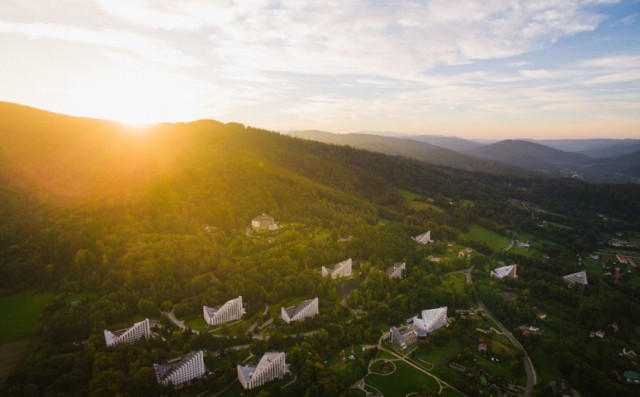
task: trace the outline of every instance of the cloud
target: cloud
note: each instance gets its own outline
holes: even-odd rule
[[[157,40],[133,33],[109,29],[105,30],[94,30],[72,26],[46,23],[19,23],[0,21],[0,32],[23,35],[35,39],[52,39],[120,50],[136,55],[143,59],[165,65],[179,67],[188,67],[203,66],[202,62],[192,56],[186,54]]]

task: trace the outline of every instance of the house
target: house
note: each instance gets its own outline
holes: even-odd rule
[[[166,385],[170,384],[179,385],[200,377],[206,372],[204,364],[204,351],[193,351],[184,356],[170,361],[165,364],[154,364],[154,369],[158,383]]]
[[[388,277],[392,279],[394,278],[401,279],[403,278],[406,270],[406,263],[404,262],[400,262],[396,263],[391,267],[386,270]]]
[[[545,320],[547,318],[547,314],[545,313],[538,313],[536,317],[538,318],[536,319]]]
[[[151,337],[150,323],[148,318],[140,322],[135,323],[130,327],[114,331],[112,331],[105,329],[103,332],[105,340],[106,346],[114,346],[120,343],[133,343],[143,337],[147,339]]]
[[[425,245],[435,242],[431,238],[431,231],[428,231],[424,233],[414,237],[413,238],[417,243]]]
[[[350,258],[346,260],[336,264],[332,268],[328,268],[322,265],[321,272],[322,276],[325,277],[329,276],[334,279],[341,277],[350,277],[352,274],[352,259]]]
[[[479,343],[478,348],[478,352],[481,353],[486,353],[488,349],[488,347],[487,343]]]
[[[459,251],[458,256],[460,258],[470,258],[473,251],[473,249],[467,247]]]
[[[523,241],[515,240],[515,242],[518,248],[519,247],[528,249],[530,248],[530,244],[529,241]]]
[[[586,271],[581,271],[579,272],[563,276],[563,279],[570,285],[577,284],[588,285],[587,276],[587,275]]]
[[[261,358],[257,366],[253,367],[248,365],[243,366],[239,365],[237,367],[237,371],[238,379],[245,390],[249,390],[257,387],[276,379],[282,379],[285,374],[289,372],[285,359],[285,353],[281,352],[267,352]]]
[[[203,315],[207,324],[214,325],[236,320],[239,320],[246,313],[243,307],[242,296],[228,301],[221,305],[214,307],[203,306]]]
[[[618,253],[616,256],[617,259],[619,263],[623,264],[627,264],[627,257],[626,259],[625,255]]]
[[[590,259],[594,260],[598,260],[600,259],[599,255],[595,254],[591,254],[590,257]]]
[[[264,213],[263,214],[252,219],[251,223],[251,227],[257,232],[262,232],[272,230],[277,230],[278,226],[275,222],[274,218]]]
[[[513,265],[505,266],[497,268],[491,271],[491,276],[499,279],[508,278],[517,278],[517,265]]]
[[[314,316],[319,313],[319,300],[317,296],[316,298],[312,299],[305,300],[296,305],[288,307],[281,307],[281,318],[287,323],[304,319],[305,318]]]

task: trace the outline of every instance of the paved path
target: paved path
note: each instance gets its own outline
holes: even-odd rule
[[[186,327],[183,320],[178,320],[174,313],[175,305],[171,310],[170,312],[162,312],[162,314],[166,316],[170,321],[178,327],[179,327],[181,331],[185,331]],[[199,331],[191,329],[194,334],[199,334]]]
[[[532,393],[533,388],[537,383],[537,375],[535,369],[529,356],[525,349],[520,343],[512,334],[486,307],[483,303],[479,301],[479,310],[483,311],[490,319],[496,323],[501,330],[503,335],[507,337],[513,345],[523,353],[523,363],[526,371],[527,379],[527,383],[524,395],[526,397],[530,397]]]

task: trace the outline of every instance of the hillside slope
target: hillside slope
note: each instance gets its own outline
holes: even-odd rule
[[[294,131],[290,135],[321,142],[343,145],[347,145],[358,148],[396,156],[402,156],[414,159],[430,164],[444,166],[463,170],[504,174],[525,174],[524,170],[516,167],[491,161],[482,160],[423,141],[419,138],[393,137],[365,134],[337,134],[321,131],[308,131]]]

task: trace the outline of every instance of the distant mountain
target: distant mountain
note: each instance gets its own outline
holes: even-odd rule
[[[462,152],[483,146],[485,143],[478,142],[457,137],[434,135],[402,134],[389,132],[376,132],[362,131],[355,134],[361,134],[398,137],[405,139],[410,139],[427,143],[458,152]]]
[[[555,176],[573,177],[593,183],[640,183],[640,150],[619,156],[596,159],[589,157],[582,153],[575,153],[563,151],[530,141],[512,140],[507,140],[470,150],[464,153],[486,159],[501,162],[533,171]],[[609,151],[612,154],[628,150],[634,146],[626,143],[624,148],[618,147]],[[602,154],[606,153],[605,146],[596,151]],[[597,149],[593,149],[594,154]]]
[[[481,158],[509,164],[529,170],[555,175],[571,175],[571,172],[578,166],[588,162],[589,157],[581,154],[565,152],[540,144],[532,142],[519,140],[505,140],[496,143],[469,150],[464,153]]]
[[[602,158],[615,157],[635,152],[640,149],[640,140],[636,139],[560,139],[558,140],[526,140],[536,143],[542,144],[562,151],[580,153],[593,158]]]
[[[310,140],[341,145],[346,145],[362,149],[398,156],[402,156],[418,160],[426,163],[470,171],[474,171],[498,174],[526,174],[524,170],[507,164],[503,164],[493,161],[483,160],[461,153],[415,139],[355,133],[349,134],[336,134],[328,132],[315,130],[307,130],[305,131],[292,131],[290,135]]]

